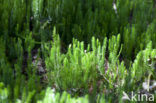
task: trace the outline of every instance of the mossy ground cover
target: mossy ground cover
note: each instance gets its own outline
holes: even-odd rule
[[[106,103],[144,102],[143,103],[151,101],[152,102],[156,101],[156,22],[156,0],[0,0],[0,103]]]

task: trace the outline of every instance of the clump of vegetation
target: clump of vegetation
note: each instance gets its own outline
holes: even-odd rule
[[[156,4],[155,0],[76,0],[0,0],[0,102],[3,103],[77,103],[94,103],[131,102],[138,102],[128,99],[124,99],[125,91],[129,97],[132,90],[136,95],[138,92],[146,95],[153,94],[156,99],[155,93],[156,89],[156,42]],[[142,102],[146,102],[144,99]]]

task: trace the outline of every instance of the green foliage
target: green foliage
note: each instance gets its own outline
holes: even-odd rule
[[[3,103],[7,103],[8,101],[8,92],[7,88],[5,88],[3,83],[0,83],[0,102]]]
[[[137,54],[136,58],[133,64],[133,67],[131,68],[132,74],[131,74],[133,79],[132,80],[132,81],[136,81],[135,82],[140,80],[143,76],[147,75],[148,76],[151,72],[154,76],[154,71],[155,73],[154,69],[155,69],[154,65],[156,61],[154,61],[156,54],[156,49],[152,49],[152,42],[149,42],[145,50],[141,51]]]
[[[91,52],[88,44],[88,50],[84,50],[84,43],[82,42],[80,42],[75,39],[73,39],[73,44],[71,45],[69,45],[68,50],[66,54],[61,54],[60,51],[60,43],[59,36],[55,34],[55,31],[53,34],[53,39],[52,47],[50,53],[50,58],[49,56],[46,60],[46,66],[48,70],[48,73],[50,73],[52,79],[50,79],[51,81],[54,77],[56,80],[54,81],[58,87],[58,88],[67,90],[70,88],[74,88],[79,90],[81,88],[87,88],[86,82],[89,83],[93,82],[94,83],[97,77],[97,73],[98,65],[100,66],[104,65],[105,50],[105,46],[104,44],[102,49],[98,38],[95,42],[95,38],[92,39],[92,46],[93,50]],[[106,40],[104,43],[106,44]],[[97,48],[98,50],[98,51],[96,50]],[[102,59],[101,57],[102,55]],[[101,67],[100,69],[102,69]],[[69,76],[66,76],[67,75]]]
[[[148,87],[155,82],[156,78],[155,74],[156,70],[156,14],[156,0],[0,0],[0,103],[52,103],[50,102],[59,103],[86,103],[95,102],[99,103],[124,102],[122,98],[123,94],[123,91],[130,92],[135,90],[139,91],[143,91],[142,84],[148,80]],[[153,91],[148,91],[154,93]]]
[[[45,96],[43,100],[41,101],[36,102],[39,103],[71,103],[75,102],[78,103],[76,102],[81,103],[89,103],[88,98],[86,95],[83,99],[82,97],[78,98],[72,98],[71,95],[65,92],[61,95],[59,93],[55,93],[54,91],[49,88],[47,88]]]
[[[126,70],[123,62],[120,64],[118,60],[121,50],[119,52],[120,36],[119,34],[117,37],[113,36],[109,41],[109,67],[105,68],[105,60],[106,62],[105,56],[107,44],[107,38],[104,39],[103,45],[100,44],[99,40],[94,37],[93,37],[91,43],[92,41],[91,49],[89,43],[87,49],[88,50],[84,50],[84,43],[80,42],[75,39],[73,39],[73,44],[68,46],[68,50],[66,54],[61,54],[60,51],[60,40],[58,34],[57,36],[54,28],[53,37],[54,41],[53,39],[52,47],[50,51],[50,55],[46,60],[46,65],[49,77],[50,84],[50,86],[52,82],[54,86],[55,84],[58,90],[65,90],[75,92],[81,91],[79,90],[83,89],[88,91],[85,92],[90,92],[86,89],[90,87],[90,86],[94,86],[97,85],[97,81],[100,76],[108,82],[109,86],[113,87],[116,81],[118,82],[122,81],[123,82],[126,76]]]

